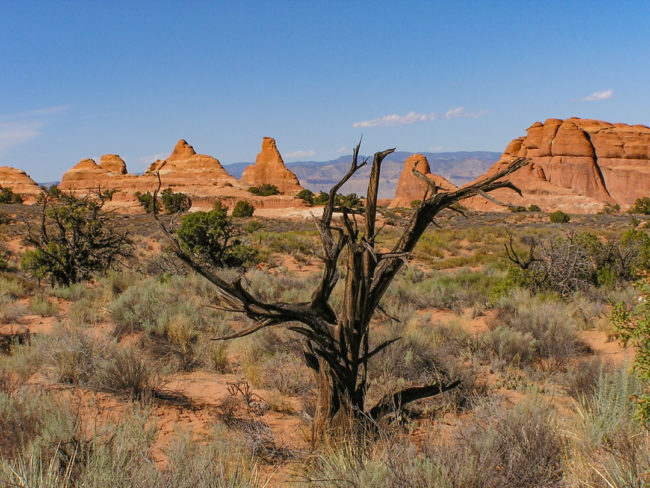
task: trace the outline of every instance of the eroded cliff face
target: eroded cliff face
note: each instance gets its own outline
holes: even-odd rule
[[[303,189],[294,173],[287,168],[277,148],[275,140],[269,137],[264,137],[261,151],[257,156],[255,164],[246,167],[242,175],[241,181],[243,185],[247,187],[258,186],[265,184],[275,185],[282,194],[294,195]]]
[[[448,191],[456,189],[457,187],[442,177],[431,173],[429,165],[425,156],[421,154],[413,154],[407,158],[397,184],[394,198],[388,208],[403,207],[407,209],[414,200],[423,200],[429,187],[425,182],[413,174],[413,168],[425,175],[428,179],[432,181],[444,191]]]
[[[26,172],[9,166],[2,166],[0,169],[0,188],[9,188],[12,192],[20,195],[23,199],[24,203],[30,204],[36,202],[42,191],[38,184],[28,176]]]
[[[523,198],[506,190],[498,190],[494,195],[498,199],[514,205],[526,205],[535,204],[548,211],[559,209],[570,212],[583,213],[597,212],[606,204],[618,204],[624,208],[634,203],[636,199],[650,194],[650,128],[642,125],[613,124],[598,120],[571,118],[566,120],[548,119],[543,123],[537,122],[528,128],[526,136],[515,139],[508,145],[501,158],[486,174],[491,174],[506,166],[513,157],[527,157],[532,163],[511,176],[511,180],[524,192]],[[485,210],[495,210],[500,208],[493,203],[481,198],[473,198],[467,202],[470,207]]]

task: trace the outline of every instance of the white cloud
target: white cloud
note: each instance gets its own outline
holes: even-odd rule
[[[592,94],[588,96],[583,99],[585,101],[597,101],[604,100],[612,98],[613,94],[613,90],[612,89],[608,89],[606,90],[593,92]]]
[[[68,110],[69,105],[59,105],[61,106],[50,107],[22,112],[9,116],[4,116],[0,115],[0,155],[4,155],[11,148],[28,142],[40,136],[41,130],[49,121],[50,117]]]
[[[315,155],[317,151],[313,150],[298,150],[290,153],[286,153],[285,156],[287,158],[297,158],[310,157]]]
[[[461,106],[462,107],[458,107],[450,109],[442,116],[448,120],[464,117],[476,119],[486,114],[488,111],[472,112],[468,112],[465,108]]]
[[[34,139],[40,135],[40,130],[43,125],[43,122],[37,121],[14,121],[10,122],[0,122],[0,155],[3,155],[12,147],[23,144]]]
[[[335,151],[338,153],[342,153],[340,154],[347,152],[348,150],[346,146],[342,146]]]
[[[421,113],[409,112],[408,114],[404,115],[393,114],[373,119],[354,123],[353,127],[357,128],[374,127],[388,127],[404,125],[408,125],[421,122],[431,121],[435,119],[435,115],[432,113],[427,114]]]

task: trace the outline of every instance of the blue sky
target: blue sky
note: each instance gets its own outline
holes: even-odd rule
[[[38,181],[54,180],[82,158],[118,152],[133,172],[141,171],[156,158],[168,154],[179,137],[187,139],[198,152],[215,155],[223,164],[254,160],[264,135],[275,137],[285,160],[329,160],[347,152],[363,133],[365,153],[395,146],[402,151],[499,150],[536,120],[576,116],[630,123],[650,124],[650,2],[550,1],[523,2],[297,1],[184,2],[0,1],[0,164],[23,168]]]

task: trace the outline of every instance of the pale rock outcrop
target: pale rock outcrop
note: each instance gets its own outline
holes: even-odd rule
[[[430,187],[413,173],[414,169],[425,175],[428,179],[432,181],[444,191],[448,191],[456,189],[457,187],[442,177],[431,173],[427,159],[424,155],[416,153],[408,157],[398,181],[395,193],[395,197],[390,204],[389,208],[403,207],[408,208],[413,201],[418,200],[423,200],[428,190],[431,196]]]
[[[43,192],[36,182],[29,177],[26,172],[9,166],[2,166],[0,169],[0,188],[9,188],[13,193],[18,194],[23,198],[24,203],[30,204],[36,202],[38,198]]]
[[[268,184],[275,185],[281,193],[294,195],[303,189],[294,173],[287,168],[277,148],[275,140],[269,137],[264,137],[261,151],[257,156],[255,164],[246,167],[242,175],[241,180],[242,184],[246,187],[260,186],[264,184]]]
[[[544,210],[552,211],[558,209],[570,212],[583,213],[597,212],[607,204],[618,204],[625,208],[633,204],[636,199],[650,194],[650,128],[640,125],[614,124],[598,120],[571,118],[566,120],[548,119],[543,123],[537,122],[528,129],[526,136],[515,139],[507,147],[501,158],[487,174],[491,174],[506,166],[513,157],[527,157],[532,163],[509,177],[524,193],[523,198],[508,190],[498,190],[492,195],[500,200],[513,205],[538,205]],[[503,208],[482,198],[474,198],[466,202],[470,207],[485,210],[495,210]]]

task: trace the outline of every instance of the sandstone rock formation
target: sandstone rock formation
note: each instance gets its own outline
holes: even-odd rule
[[[112,176],[122,175],[127,174],[127,168],[125,163],[119,155],[115,154],[109,154],[101,156],[99,167],[105,170]]]
[[[23,199],[24,203],[30,204],[36,202],[36,201],[42,192],[41,188],[24,171],[8,166],[2,166],[0,169],[0,187],[5,187],[10,189],[15,193],[20,195]]]
[[[231,187],[238,188],[242,186],[235,178],[228,174],[217,159],[209,155],[197,154],[192,146],[182,139],[177,143],[169,157],[164,160],[159,160],[151,164],[146,170],[145,175],[155,175],[156,172],[160,173],[163,185],[172,187],[176,191],[180,191],[208,196],[214,193],[215,188]]]
[[[265,184],[275,185],[281,193],[294,195],[303,189],[298,180],[295,174],[286,167],[278,150],[274,139],[269,137],[264,137],[261,151],[257,156],[255,164],[246,167],[242,175],[241,181],[243,185],[247,187],[258,186]]]
[[[257,208],[284,208],[305,206],[304,202],[287,195],[279,195],[268,197],[260,197],[253,195],[247,191],[250,184],[243,185],[235,178],[228,174],[217,159],[209,155],[197,154],[191,145],[181,138],[168,158],[153,162],[141,176],[128,173],[125,162],[116,154],[102,156],[98,165],[93,159],[84,159],[64,174],[59,187],[78,196],[87,196],[99,188],[116,190],[112,200],[105,208],[126,211],[141,211],[135,192],[153,192],[158,186],[158,174],[160,174],[163,189],[170,187],[173,191],[187,194],[193,202],[193,208],[209,208],[217,198],[229,207],[233,207],[238,200],[248,200]],[[285,185],[285,190],[291,186]]]
[[[457,187],[442,177],[431,173],[427,159],[424,155],[416,153],[408,157],[398,181],[395,193],[395,196],[388,208],[403,207],[408,208],[413,200],[422,200],[427,192],[428,186],[425,182],[413,174],[413,169],[415,169],[427,177],[443,190],[447,191],[455,189]]]
[[[527,136],[515,139],[507,147],[501,158],[486,174],[490,174],[502,168],[514,157],[528,157],[533,163],[512,175],[511,179],[524,193],[523,198],[506,189],[493,193],[493,197],[510,204],[527,206],[533,203],[548,211],[559,210],[580,213],[598,212],[606,204],[619,204],[623,208],[630,206],[638,198],[650,195],[650,128],[642,125],[613,124],[596,120],[572,118],[566,120],[548,119],[543,123],[537,122],[527,129]],[[493,203],[480,198],[474,198],[467,202],[470,207],[485,210],[503,209]]]

